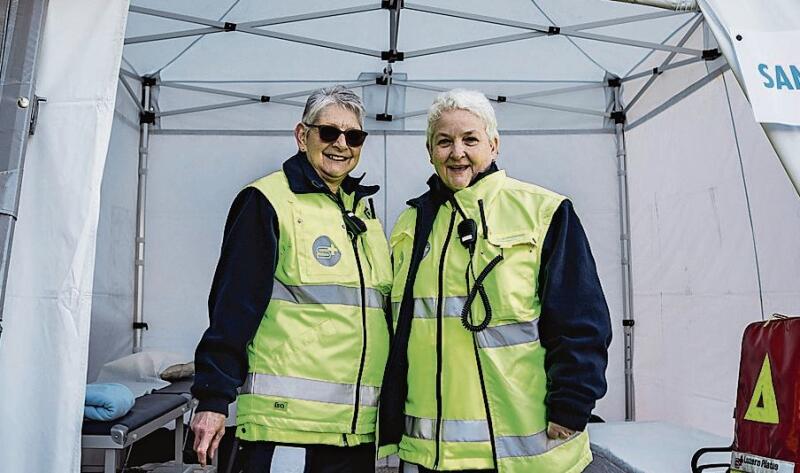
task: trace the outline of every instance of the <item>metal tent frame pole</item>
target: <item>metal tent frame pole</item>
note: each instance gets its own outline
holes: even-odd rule
[[[634,344],[634,320],[631,251],[630,234],[630,207],[627,165],[627,153],[625,141],[625,117],[622,99],[621,85],[612,88],[614,104],[613,109],[616,114],[615,125],[617,170],[619,191],[621,264],[623,311],[624,354],[625,400],[625,421],[632,421],[636,420],[633,364]]]
[[[142,107],[144,111],[140,123],[138,175],[136,220],[135,255],[134,265],[133,324],[133,352],[138,354],[142,349],[143,330],[147,329],[147,325],[144,321],[144,314],[143,310],[144,300],[143,288],[144,284],[145,256],[145,226],[146,194],[150,130],[151,122],[144,118],[152,113],[152,91],[153,83],[152,79],[143,78],[142,85]]]
[[[18,212],[25,156],[29,135],[33,134],[39,101],[44,99],[34,95],[34,81],[36,64],[44,22],[47,0],[24,1],[0,1],[0,5],[5,11],[4,27],[0,27],[4,45],[0,58],[3,64],[0,79],[0,191],[0,268],[0,324],[3,318],[12,245]]]

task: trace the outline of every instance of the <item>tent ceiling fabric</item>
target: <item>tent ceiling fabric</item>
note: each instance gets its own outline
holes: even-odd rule
[[[381,2],[353,1],[331,3],[317,1],[268,3],[244,0],[227,3],[183,0],[164,3],[150,0],[138,0],[131,5],[124,52],[125,69],[136,76],[155,75],[166,84],[158,92],[159,127],[167,129],[289,130],[296,119],[298,106],[304,102],[306,93],[262,104],[257,98],[308,90],[330,83],[355,83],[362,73],[405,75],[405,80],[396,80],[390,88],[405,88],[402,100],[382,110],[396,118],[394,123],[368,120],[367,129],[424,129],[424,112],[439,89],[468,86],[508,100],[496,107],[504,128],[511,130],[587,129],[607,131],[609,95],[603,86],[607,76],[626,76],[653,51],[646,46],[674,45],[698,13],[666,11],[646,6],[588,0],[518,0],[505,2],[449,1],[406,3],[400,11],[396,39],[397,50],[407,55],[404,60],[391,63],[379,57],[392,46],[391,10],[381,8]],[[699,50],[681,49],[675,61],[697,57]],[[385,95],[386,86],[369,82],[354,86],[382,90],[373,96]],[[560,27],[560,34],[545,34],[550,26]],[[561,93],[541,95],[543,91],[562,89]],[[214,94],[212,90],[221,90],[228,95]]]

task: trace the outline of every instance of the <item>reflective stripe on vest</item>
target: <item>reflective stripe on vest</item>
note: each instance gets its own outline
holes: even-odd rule
[[[552,439],[548,438],[545,431],[541,431],[529,436],[516,436],[496,437],[495,441],[496,447],[497,458],[524,457],[540,455],[545,453],[563,444],[581,434],[581,432],[576,432],[566,439]]]
[[[357,287],[352,287],[336,285],[306,285],[298,286],[286,285],[275,279],[273,286],[272,299],[276,299],[301,304],[334,304],[361,307],[361,289]],[[365,303],[366,307],[382,309],[384,305],[385,297],[381,292],[373,288],[365,288],[366,299]]]
[[[443,420],[441,428],[441,440],[447,442],[489,442],[490,438],[488,424],[486,420]],[[405,434],[410,437],[426,440],[434,440],[435,430],[435,419],[406,416],[405,421]]]
[[[575,433],[567,439],[552,439],[548,438],[545,430],[529,436],[500,436],[496,437],[497,458],[521,457],[541,455],[559,446],[577,436],[580,432]],[[441,440],[445,442],[486,442],[491,441],[487,420],[443,420],[441,428]],[[426,440],[434,440],[435,432],[435,419],[406,416],[405,423],[405,436]]]
[[[249,373],[240,394],[250,394],[338,404],[353,404],[355,399],[355,385],[300,378],[294,377],[255,373]],[[362,385],[360,389],[359,403],[363,406],[372,407],[377,407],[380,388]]]
[[[488,327],[482,331],[477,333],[478,346],[482,348],[493,348],[504,347],[539,341],[538,318],[530,321]],[[414,298],[413,318],[436,318],[436,298]],[[443,308],[442,317],[460,317],[467,297],[454,296],[442,298]],[[399,310],[400,302],[393,302],[393,310],[396,316]]]

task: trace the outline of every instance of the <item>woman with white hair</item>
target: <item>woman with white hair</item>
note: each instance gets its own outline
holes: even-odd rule
[[[507,177],[496,165],[500,142],[494,111],[485,96],[475,91],[453,90],[439,95],[429,110],[426,146],[435,174],[428,180],[429,190],[410,202],[396,223],[390,239],[395,273],[391,295],[396,332],[383,381],[379,421],[379,457],[397,450],[403,463],[403,472],[471,471],[575,473],[583,470],[592,460],[585,428],[596,401],[606,392],[605,372],[611,333],[609,314],[586,236],[569,200],[543,188]]]
[[[366,186],[348,174],[357,166],[367,133],[363,129],[364,108],[358,95],[341,86],[316,90],[308,99],[303,115],[294,132],[299,152],[284,162],[281,170],[253,182],[238,194],[231,208],[225,228],[221,254],[209,297],[210,324],[197,347],[195,358],[196,371],[192,393],[200,401],[191,427],[195,435],[194,448],[202,465],[213,456],[225,431],[228,405],[238,397],[236,436],[239,440],[240,472],[267,473],[276,444],[288,444],[306,447],[306,473],[341,473],[374,471],[377,399],[389,344],[389,326],[384,308],[392,279],[387,242],[369,197],[378,191],[378,186]]]

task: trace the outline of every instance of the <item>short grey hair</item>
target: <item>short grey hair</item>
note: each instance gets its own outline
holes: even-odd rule
[[[350,111],[355,114],[362,129],[365,110],[361,98],[355,93],[341,85],[335,85],[335,86],[318,89],[311,93],[306,102],[302,117],[302,122],[308,124],[313,124],[323,109],[330,105],[337,105]]]
[[[436,123],[444,112],[454,110],[465,110],[475,115],[482,120],[485,126],[485,130],[490,140],[497,138],[499,139],[499,135],[495,113],[493,108],[489,101],[483,93],[474,90],[460,89],[452,89],[438,95],[429,109],[427,119],[426,142],[426,146],[430,149],[432,139]]]

